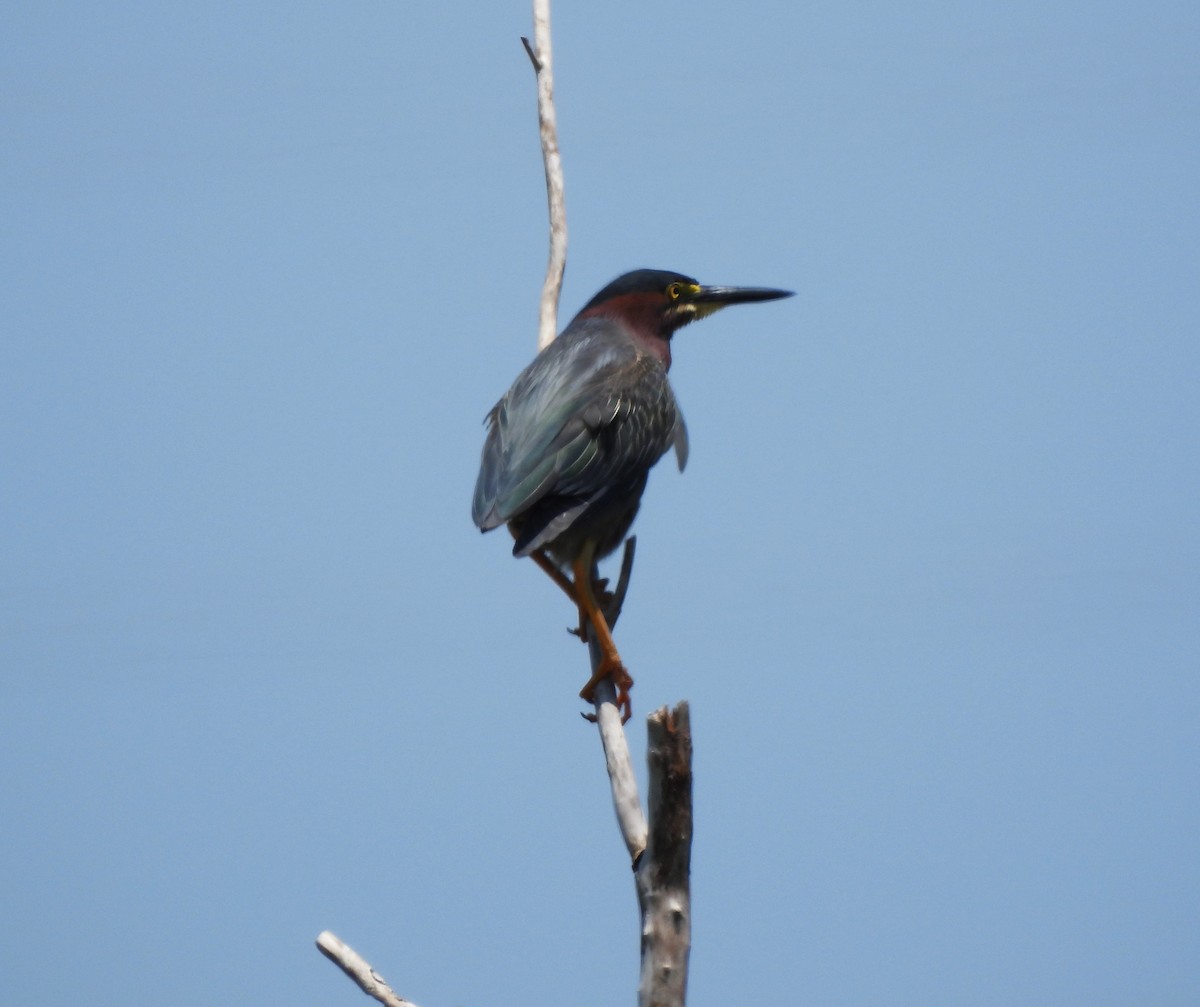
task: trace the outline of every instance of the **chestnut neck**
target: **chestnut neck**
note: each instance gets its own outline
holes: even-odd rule
[[[586,309],[579,314],[579,318],[605,318],[620,324],[642,351],[657,357],[668,371],[671,364],[671,336],[674,330],[664,325],[664,298],[659,294],[623,294]]]

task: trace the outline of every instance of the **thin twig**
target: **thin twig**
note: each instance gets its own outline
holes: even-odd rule
[[[542,65],[536,54],[535,50],[529,40],[526,36],[521,36],[521,40],[526,52],[532,63],[535,73],[539,73],[542,69]]]
[[[352,948],[346,944],[330,931],[324,931],[318,937],[316,943],[319,950],[339,967],[366,994],[387,1007],[416,1007],[413,1003],[397,995],[380,975]]]
[[[544,163],[550,231],[550,246],[547,270],[540,302],[538,348],[542,349],[554,340],[557,330],[557,309],[566,264],[567,232],[563,169],[559,150],[553,84],[553,72],[549,0],[533,0],[534,35],[536,50],[532,49],[527,38],[521,38],[535,69],[537,79],[539,131]]]

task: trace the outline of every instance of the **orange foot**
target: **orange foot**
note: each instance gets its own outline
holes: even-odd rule
[[[631,700],[629,692],[634,683],[632,678],[618,657],[604,657],[599,665],[580,693],[580,697],[589,703],[594,703],[594,695],[597,685],[606,678],[611,677],[617,692],[617,706],[621,713],[622,724],[626,724],[632,715]],[[595,722],[596,718],[594,714],[582,714],[588,721]]]

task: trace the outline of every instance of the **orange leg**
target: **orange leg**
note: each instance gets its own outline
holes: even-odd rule
[[[574,583],[570,580],[542,549],[532,552],[529,556],[559,587],[577,605],[579,612],[579,628],[577,633],[583,640],[589,624],[601,650],[602,660],[580,694],[585,701],[593,702],[595,687],[605,678],[611,676],[618,693],[617,699],[624,723],[631,717],[631,702],[629,692],[634,682],[625,668],[618,652],[605,616],[595,596],[590,574],[594,559],[594,546],[585,549],[573,565]]]
[[[530,557],[568,596],[571,600],[578,605],[578,596],[574,585],[550,558],[541,549],[531,553]]]
[[[618,706],[622,713],[623,723],[631,717],[631,703],[629,693],[634,681],[625,668],[618,652],[605,616],[597,603],[592,588],[590,576],[594,552],[593,548],[586,548],[581,556],[576,559],[573,568],[576,595],[581,614],[581,623],[585,616],[594,632],[602,657],[592,676],[579,694],[586,702],[592,702],[597,684],[606,677],[611,677],[616,688]]]
[[[584,608],[580,605],[577,592],[574,584],[546,554],[542,549],[530,554],[530,558],[552,579],[579,609],[580,620],[579,629],[569,631],[583,639],[585,630],[588,620]],[[593,593],[593,599],[597,590],[601,591],[603,596],[612,597],[605,590],[607,583],[606,579],[600,579],[595,582]],[[596,599],[597,605],[602,607],[600,601]]]

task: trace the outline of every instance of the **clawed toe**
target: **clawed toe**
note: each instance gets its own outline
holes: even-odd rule
[[[632,714],[631,700],[629,691],[635,683],[619,658],[607,657],[600,662],[592,676],[580,692],[580,697],[591,704],[595,702],[595,690],[599,683],[610,677],[617,692],[617,705],[621,713],[622,723],[627,723]],[[584,714],[585,718],[594,722],[594,715]]]

